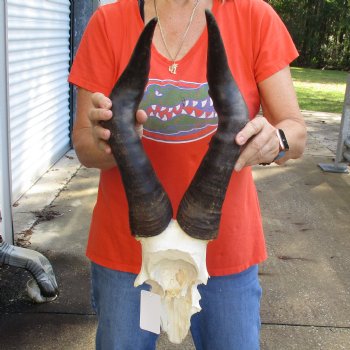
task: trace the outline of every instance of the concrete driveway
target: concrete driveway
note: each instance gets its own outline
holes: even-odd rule
[[[305,112],[309,135],[307,150],[302,160],[294,161],[283,167],[273,165],[266,167],[254,167],[254,174],[260,199],[269,254],[269,259],[261,266],[260,275],[264,292],[262,302],[262,350],[331,350],[350,349],[350,174],[325,173],[318,167],[318,163],[331,163],[335,153],[340,121],[340,115]],[[14,207],[14,224],[18,242],[23,246],[40,251],[48,257],[54,268],[60,288],[60,297],[50,304],[35,305],[30,302],[25,291],[25,286],[30,276],[25,271],[4,266],[0,268],[0,349],[87,350],[94,349],[95,316],[90,306],[89,295],[89,264],[84,254],[91,213],[95,200],[98,181],[98,171],[80,167],[73,150],[66,154]],[[157,350],[194,350],[190,335],[181,346],[170,345],[165,336],[161,336]]]

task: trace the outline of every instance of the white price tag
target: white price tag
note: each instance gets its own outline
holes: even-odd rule
[[[156,334],[160,334],[160,325],[161,303],[161,299],[159,295],[152,293],[148,291],[142,290],[141,293],[140,319],[140,328],[144,330],[149,331]]]

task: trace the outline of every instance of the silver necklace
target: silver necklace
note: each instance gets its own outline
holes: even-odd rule
[[[154,5],[156,16],[158,19],[158,23],[162,40],[168,55],[172,63],[169,67],[169,72],[173,74],[177,73],[178,64],[176,63],[175,62],[180,51],[183,46],[184,43],[188,33],[190,26],[191,25],[197,8],[199,4],[200,0],[196,0],[195,4],[192,11],[190,18],[180,44],[176,53],[174,57],[171,54],[166,43],[166,42],[163,30],[158,13],[158,10],[156,0],[154,0]]]

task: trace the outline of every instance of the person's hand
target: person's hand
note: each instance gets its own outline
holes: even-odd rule
[[[243,148],[235,166],[235,171],[239,171],[246,166],[264,163],[270,163],[275,159],[279,152],[279,140],[274,126],[269,123],[265,117],[257,117],[246,124],[246,126],[236,135],[235,142]]]
[[[94,107],[89,111],[88,116],[92,126],[92,134],[96,144],[97,144],[99,149],[109,154],[111,153],[111,149],[108,143],[110,136],[110,130],[103,128],[99,122],[108,120],[112,118],[112,113],[111,109],[112,105],[112,101],[102,93],[96,92],[91,95],[91,100]],[[138,110],[136,114],[135,128],[140,138],[142,137],[143,131],[143,124],[146,122],[147,118],[146,112],[142,110]]]

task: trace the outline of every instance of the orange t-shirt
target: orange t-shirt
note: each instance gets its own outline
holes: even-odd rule
[[[143,146],[156,172],[172,203],[175,218],[178,205],[205,153],[210,139],[217,127],[217,117],[208,94],[206,70],[207,34],[206,28],[197,42],[179,62],[176,76],[167,71],[171,62],[152,47],[151,67],[148,84],[140,107],[148,112],[148,120],[144,128]],[[227,1],[223,4],[214,0],[212,11],[218,22],[225,45],[231,70],[248,106],[251,119],[259,112],[260,100],[257,84],[288,65],[298,55],[294,45],[284,25],[270,6],[261,0],[243,0]],[[93,92],[99,91],[108,96],[127,63],[144,24],[140,15],[137,0],[120,0],[115,3],[101,7],[95,13],[91,19],[82,40],[69,77],[71,83]],[[234,173],[229,184],[223,207],[218,239],[208,243],[207,260],[208,271],[211,276],[237,273],[267,258],[258,199],[250,168],[249,166],[238,173]],[[130,233],[128,219],[128,205],[118,169],[114,168],[101,173],[97,202],[93,214],[86,255],[93,261],[109,268],[138,273],[141,265],[141,245]]]

